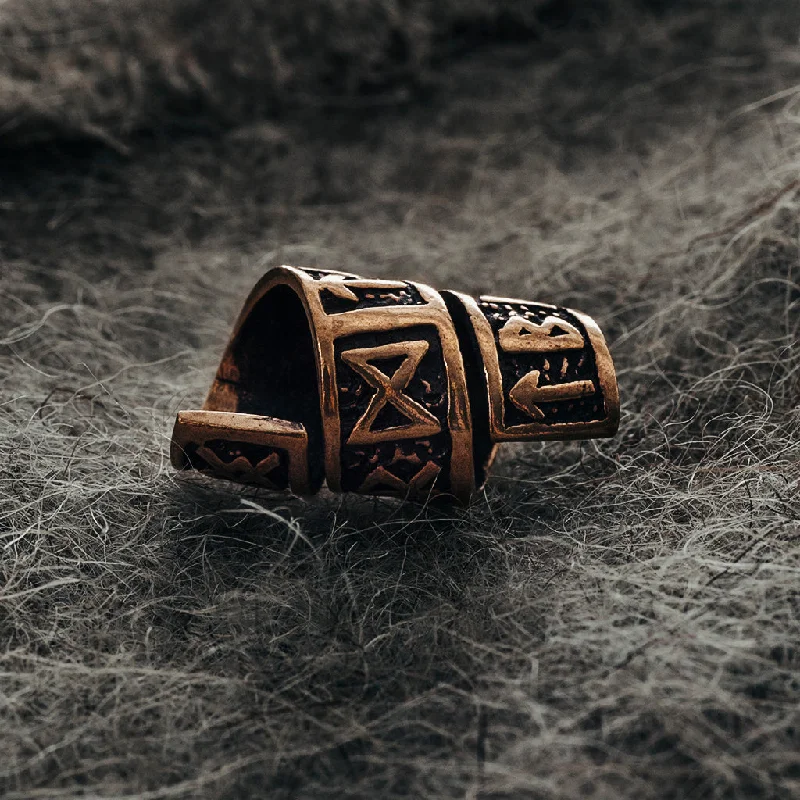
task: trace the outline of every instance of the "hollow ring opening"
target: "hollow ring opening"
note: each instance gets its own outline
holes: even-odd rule
[[[315,345],[303,302],[293,289],[286,285],[278,285],[269,290],[254,306],[239,330],[229,354],[238,371],[239,378],[237,382],[238,412],[271,416],[303,424],[308,434],[310,481],[313,492],[318,489],[324,478],[323,439]]]

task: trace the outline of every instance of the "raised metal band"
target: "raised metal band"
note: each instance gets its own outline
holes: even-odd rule
[[[619,396],[613,363],[600,328],[589,316],[567,308],[507,298],[483,296],[476,300],[466,294],[443,292],[446,298],[453,298],[467,315],[469,331],[461,331],[472,349],[477,345],[485,376],[489,418],[489,435],[493,442],[545,439],[581,439],[613,436],[619,425]],[[457,320],[461,320],[460,311],[451,306]]]
[[[577,312],[536,303],[485,297],[478,300],[453,292],[440,293],[421,283],[364,279],[349,273],[279,266],[266,274],[253,290],[240,315],[202,411],[179,412],[173,436],[172,461],[180,469],[199,469],[219,477],[305,494],[318,491],[324,478],[331,490],[403,496],[449,495],[465,502],[484,481],[498,442],[516,439],[564,439],[614,435],[618,423],[619,405],[613,364],[600,331],[591,319]]]

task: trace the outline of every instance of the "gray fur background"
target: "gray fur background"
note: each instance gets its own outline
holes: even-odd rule
[[[792,797],[800,790],[800,389],[797,159],[800,140],[800,11],[784,2],[568,3],[477,0],[128,1],[4,0],[0,6],[0,793],[7,798],[685,798]],[[281,263],[322,266],[574,305],[599,320],[615,357],[623,403],[621,431],[613,441],[509,446],[473,507],[454,510],[327,494],[303,501],[172,472],[166,455],[174,412],[201,402],[243,297],[266,268]]]

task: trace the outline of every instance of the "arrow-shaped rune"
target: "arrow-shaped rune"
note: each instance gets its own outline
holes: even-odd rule
[[[534,370],[526,375],[513,386],[509,392],[509,398],[519,409],[536,420],[541,420],[545,418],[544,412],[538,407],[537,403],[550,402],[581,398],[592,394],[596,391],[593,382],[588,380],[583,380],[560,384],[539,386],[540,371]]]

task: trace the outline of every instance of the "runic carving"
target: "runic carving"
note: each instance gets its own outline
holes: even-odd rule
[[[409,494],[419,494],[431,487],[441,470],[437,464],[429,461],[407,482],[390,472],[382,466],[377,467],[374,471],[370,473],[359,488],[358,492],[368,492],[374,489],[382,487],[402,495]]]
[[[257,483],[270,488],[279,489],[267,476],[280,465],[280,458],[277,452],[271,453],[254,465],[248,459],[241,455],[230,462],[224,462],[208,447],[202,446],[197,449],[196,454],[216,473],[228,476],[238,481],[250,483]]]
[[[316,287],[325,313],[330,314],[344,313],[359,308],[389,307],[407,305],[425,305],[424,301],[416,287],[405,282],[386,280],[367,280],[353,277],[335,275],[319,281]]]
[[[547,316],[540,326],[518,315],[512,315],[498,333],[500,347],[506,352],[548,352],[584,348],[584,337],[574,325],[553,315]]]
[[[536,420],[541,420],[545,418],[544,412],[539,408],[538,403],[578,399],[592,394],[596,391],[593,382],[589,380],[580,380],[567,383],[539,386],[539,380],[541,374],[539,370],[532,370],[515,384],[509,392],[509,398],[519,409]]]
[[[338,280],[329,280],[325,282],[324,286],[320,286],[321,290],[326,291],[342,300],[348,300],[354,302],[358,302],[358,295],[346,286],[342,278]]]
[[[405,288],[406,284],[402,281],[380,280],[369,280],[354,278],[344,275],[333,275],[328,277],[321,283],[320,287],[341,299],[357,302],[360,298],[352,289],[377,290],[396,290]]]
[[[420,340],[394,343],[374,347],[353,349],[342,352],[341,358],[371,386],[376,390],[366,410],[356,423],[347,441],[347,445],[370,445],[382,441],[433,436],[441,431],[441,424],[434,415],[419,403],[403,392],[413,377],[429,348],[429,342]],[[376,430],[372,427],[380,412],[388,403],[409,420],[408,424]],[[403,357],[403,361],[390,377],[371,362]]]

